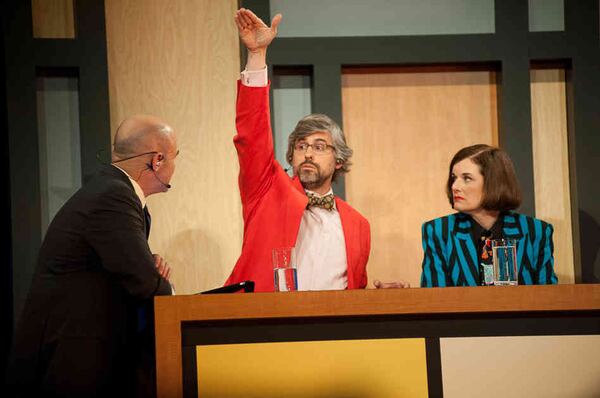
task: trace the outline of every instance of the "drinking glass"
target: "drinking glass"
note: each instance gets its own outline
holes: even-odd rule
[[[275,291],[297,291],[297,282],[296,259],[294,247],[282,247],[280,248],[274,248],[272,252],[274,273],[274,285]]]
[[[492,241],[493,266],[494,268],[494,285],[518,285],[518,273],[516,250],[517,248],[515,239],[497,239]]]

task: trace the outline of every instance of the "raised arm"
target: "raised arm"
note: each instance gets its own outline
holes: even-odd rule
[[[277,27],[281,19],[279,14],[273,18],[272,26],[268,27],[262,20],[249,10],[241,8],[235,15],[235,20],[241,40],[248,50],[248,57],[243,80],[238,86],[238,94],[236,108],[236,124],[237,134],[234,139],[240,165],[239,185],[245,220],[251,212],[254,204],[270,186],[275,170],[275,162],[269,110],[269,96],[266,73],[266,53],[269,45],[275,37],[277,32]]]

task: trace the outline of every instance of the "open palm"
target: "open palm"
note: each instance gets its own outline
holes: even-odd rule
[[[271,23],[271,27],[268,26],[250,10],[242,8],[236,12],[235,19],[238,29],[240,38],[248,50],[252,51],[267,48],[277,34],[277,28],[281,20],[281,14],[277,14],[273,19]]]

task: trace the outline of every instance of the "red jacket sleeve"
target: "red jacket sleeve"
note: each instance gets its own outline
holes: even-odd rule
[[[237,151],[240,166],[239,179],[239,186],[243,210],[244,221],[246,221],[258,201],[270,187],[274,178],[275,164],[273,141],[270,121],[269,98],[269,86],[263,87],[246,87],[238,80],[238,93],[236,107],[236,125],[237,133],[233,140]]]

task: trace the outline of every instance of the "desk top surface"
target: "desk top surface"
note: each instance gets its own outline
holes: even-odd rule
[[[581,284],[577,285],[476,287],[394,289],[267,293],[243,293],[208,295],[195,295],[163,296],[155,298],[155,309],[158,319],[162,315],[179,321],[192,320],[216,320],[305,317],[387,315],[447,314],[504,313],[561,311],[600,311],[600,284]]]

